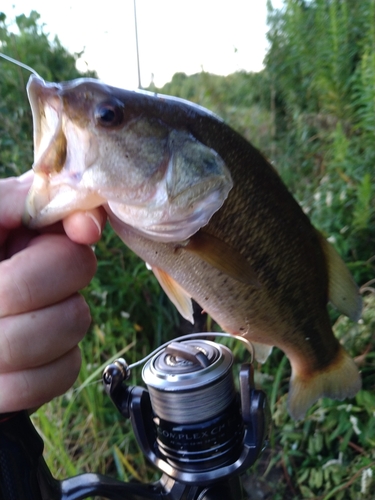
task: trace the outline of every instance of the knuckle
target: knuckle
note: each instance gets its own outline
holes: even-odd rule
[[[33,298],[30,285],[23,275],[19,271],[16,260],[10,259],[1,263],[0,303],[0,318],[19,312],[23,311],[33,302]]]
[[[76,293],[69,302],[69,307],[67,313],[69,316],[69,322],[75,327],[72,331],[77,339],[77,342],[81,340],[87,331],[91,323],[91,316],[89,307],[82,295]]]

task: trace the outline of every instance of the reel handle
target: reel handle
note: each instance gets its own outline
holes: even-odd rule
[[[193,488],[179,484],[167,478],[152,484],[126,483],[108,477],[93,473],[83,474],[60,481],[53,478],[42,456],[44,445],[42,440],[32,423],[26,410],[14,413],[0,414],[0,500],[82,500],[96,495],[100,495],[111,500],[179,500],[185,499],[216,500],[239,500],[237,485],[230,483],[222,485],[221,491],[225,495],[219,497],[211,495],[211,489],[202,492],[202,488]]]

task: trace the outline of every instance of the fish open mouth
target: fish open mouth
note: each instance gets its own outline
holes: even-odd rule
[[[56,84],[48,83],[37,77],[32,75],[27,86],[27,90],[32,112],[33,120],[34,138],[34,165],[38,165],[38,170],[40,170],[48,172],[52,165],[54,170],[60,170],[65,161],[66,153],[66,138],[63,133],[62,128],[62,101],[59,95],[60,86]],[[50,146],[52,141],[56,141],[57,146],[55,154],[55,158],[43,158],[44,155],[51,150]]]
[[[84,137],[84,132],[74,129],[73,125],[64,117],[64,108],[62,95],[63,89],[63,84],[50,83],[32,75],[27,86],[27,90],[33,116],[34,138],[34,160],[33,169],[35,174],[33,183],[27,198],[23,220],[26,225],[36,228],[51,224],[77,210],[86,210],[102,204],[106,201],[93,192],[89,192],[79,185],[84,168],[83,163],[86,159],[84,148],[87,148],[87,141]],[[79,138],[72,142],[81,144],[81,149],[76,149],[73,156],[70,151],[69,136],[78,134]]]

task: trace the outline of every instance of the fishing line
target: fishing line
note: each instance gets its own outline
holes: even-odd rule
[[[227,371],[222,378],[214,383],[191,389],[185,392],[183,391],[163,391],[157,390],[150,385],[147,385],[151,400],[153,409],[157,415],[165,420],[185,424],[193,422],[198,417],[202,421],[212,418],[216,414],[220,414],[226,409],[233,399],[233,395],[235,391],[232,371]],[[195,374],[199,377],[199,372]]]
[[[173,341],[176,342],[187,340],[202,338],[207,337],[225,337],[230,338],[238,340],[244,343],[246,348],[251,354],[251,364],[254,359],[254,348],[251,342],[244,337],[236,336],[228,333],[218,332],[203,332],[190,334],[175,338]],[[142,359],[128,366],[129,371],[130,370],[138,366],[143,364],[153,357],[157,353],[167,347],[171,342],[170,340],[156,349],[148,355]]]
[[[147,361],[142,371],[142,378],[148,389],[153,410],[158,417],[165,421],[188,425],[192,422],[196,422],[199,414],[199,422],[207,421],[224,412],[234,402],[235,387],[233,375],[233,354],[228,347],[206,339],[207,336],[217,336],[215,331],[208,334],[202,333],[184,337],[193,337],[193,339],[180,342],[172,341],[167,348],[156,353],[151,360]],[[224,334],[225,337],[233,337],[228,334]]]
[[[27,65],[15,59],[0,52],[0,57],[1,57],[23,68],[29,71],[39,78],[42,79],[40,75],[34,69]]]

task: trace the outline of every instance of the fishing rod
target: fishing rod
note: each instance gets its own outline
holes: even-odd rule
[[[223,335],[218,333],[201,333],[180,337],[162,346],[144,359],[130,366],[121,358],[108,365],[103,372],[103,387],[124,419],[129,419],[139,446],[145,456],[163,474],[156,483],[123,482],[97,473],[86,473],[59,481],[53,477],[43,458],[43,441],[32,424],[26,411],[0,415],[0,500],[82,500],[96,495],[113,500],[242,500],[244,496],[240,475],[254,464],[265,446],[268,431],[269,413],[265,392],[255,389],[252,363],[242,364],[239,374],[239,390],[236,390],[233,372],[233,353],[225,346],[207,339]],[[131,370],[143,363],[142,376],[145,387],[128,385]]]

